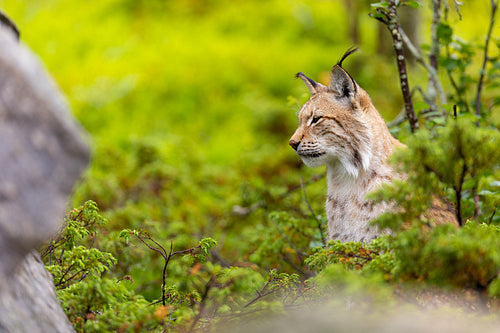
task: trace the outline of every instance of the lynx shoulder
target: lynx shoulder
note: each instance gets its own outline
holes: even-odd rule
[[[362,241],[369,242],[381,233],[376,227],[369,226],[367,222],[390,208],[386,203],[373,203],[365,198],[366,194],[373,191],[394,177],[394,173],[387,160],[395,148],[403,145],[390,134],[383,119],[372,103],[369,96],[342,67],[342,61],[356,49],[351,49],[346,52],[342,58],[331,70],[329,86],[326,86],[307,77],[302,73],[296,75],[303,80],[311,92],[311,97],[302,107],[298,116],[298,127],[289,142],[291,146],[306,165],[312,167],[326,165],[328,187],[326,205],[326,211],[328,219],[328,238],[344,241]]]

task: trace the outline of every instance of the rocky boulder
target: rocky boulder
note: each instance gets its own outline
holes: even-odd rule
[[[61,94],[36,57],[19,43],[15,27],[0,11],[0,222],[0,332],[65,332],[74,331],[57,301],[51,277],[34,249],[50,238],[60,229],[70,192],[88,163],[89,151],[82,130],[71,115]]]

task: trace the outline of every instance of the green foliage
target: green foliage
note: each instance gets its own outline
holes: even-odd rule
[[[107,221],[99,212],[97,205],[94,201],[88,200],[81,207],[73,209],[66,217],[64,221],[64,226],[61,233],[56,240],[53,240],[49,246],[48,250],[53,250],[61,246],[63,246],[69,249],[73,248],[76,244],[82,243],[82,241],[89,237],[91,238],[95,237],[97,227],[105,225]]]
[[[399,7],[400,6],[408,6],[414,8],[412,9],[417,9],[421,6],[419,2],[415,0],[397,0],[393,2]],[[386,9],[390,6],[388,1],[380,1],[382,2],[372,3],[370,4],[373,9]]]
[[[346,296],[350,296],[360,300],[367,306],[366,310],[381,305],[388,308],[394,300],[392,287],[385,284],[381,274],[372,273],[368,274],[355,270],[346,269],[342,264],[330,264],[323,269],[312,281],[321,291],[320,295],[335,295],[337,298],[332,302],[339,302],[343,305],[341,300]]]
[[[303,261],[311,249],[321,244],[321,235],[318,223],[314,218],[297,218],[286,212],[271,212],[268,218],[271,223],[267,226],[260,225],[251,236],[250,242],[259,244],[257,248],[249,258],[252,262],[271,267],[275,267],[286,264],[302,274],[307,274],[307,270],[303,265]],[[323,220],[318,222],[325,228],[326,221],[320,217]]]
[[[488,220],[496,209],[497,193],[488,190],[500,171],[500,154],[498,148],[500,144],[500,132],[495,128],[477,127],[474,120],[466,116],[462,116],[455,120],[449,120],[447,125],[430,131],[421,130],[407,140],[408,148],[401,149],[393,155],[394,166],[402,174],[408,175],[404,181],[397,181],[390,185],[386,185],[383,190],[374,195],[375,199],[395,202],[399,208],[397,214],[387,213],[378,220],[380,226],[397,230],[409,222],[418,220],[425,223],[431,222],[424,212],[437,204],[436,198],[427,194],[432,193],[438,196],[448,194],[448,199],[454,203],[454,209],[460,224],[467,219],[474,217],[482,221]],[[474,203],[476,194],[480,202]],[[474,211],[479,208],[481,215]]]
[[[97,279],[115,263],[116,259],[109,253],[102,252],[95,248],[92,248],[92,243],[96,236],[96,227],[105,225],[107,221],[100,214],[97,205],[92,201],[87,201],[83,206],[74,209],[66,216],[62,232],[41,251],[48,270],[53,276],[55,287],[61,289],[67,288],[73,284],[79,282],[87,278],[92,278]]]
[[[359,270],[383,253],[388,251],[388,249],[385,238],[381,237],[368,244],[356,242],[343,243],[339,241],[330,241],[326,247],[320,248],[315,248],[312,255],[305,260],[305,263],[311,270],[319,272],[323,270],[328,265],[333,263],[337,264],[341,264],[347,269],[352,270],[354,269]]]
[[[209,254],[209,249],[213,248],[217,245],[217,241],[211,238],[205,238],[201,240],[200,239],[199,245],[198,245],[200,249],[200,253],[197,257],[197,261],[198,260],[202,262],[206,261]]]
[[[440,77],[449,79],[445,86],[448,104],[440,106],[440,116],[424,114],[430,103],[415,98],[424,129],[409,138],[405,126],[390,129],[409,147],[395,154],[396,168],[408,176],[375,196],[402,208],[395,214],[382,216],[377,223],[394,231],[391,236],[382,237],[369,244],[331,242],[324,247],[326,223],[323,205],[326,186],[322,171],[303,168],[286,144],[296,125],[296,111],[309,96],[302,84],[292,78],[300,70],[326,84],[328,69],[352,42],[348,37],[352,21],[341,1],[266,1],[194,1],[190,0],[166,1],[106,0],[92,3],[54,0],[1,2],[2,7],[19,24],[22,40],[38,53],[67,96],[75,115],[92,137],[94,161],[73,196],[73,205],[85,204],[69,213],[61,233],[44,251],[43,258],[54,279],[62,305],[78,331],[177,331],[210,330],[220,322],[246,320],[248,316],[282,312],[310,301],[348,294],[363,294],[377,300],[389,300],[394,286],[410,282],[479,290],[495,297],[499,296],[497,227],[500,223],[500,190],[498,163],[498,98],[499,41],[493,39],[487,63],[481,117],[472,119],[481,50],[485,12],[482,3],[471,3],[458,24],[444,15],[437,29],[441,49],[439,64]],[[400,100],[393,60],[377,53],[378,30],[365,14],[371,9],[367,5],[358,12],[362,51],[349,65],[349,71],[370,95],[375,106],[388,120],[399,112]],[[444,226],[430,230],[431,219],[423,214],[433,203],[431,192],[456,204],[458,192],[462,220],[472,220],[459,230]],[[417,85],[425,82],[427,74],[410,69],[411,78]],[[398,6],[420,7],[418,1],[397,1]],[[373,5],[372,11],[387,9],[386,0]],[[457,105],[457,120],[451,119],[453,105]],[[422,13],[422,26],[429,15]]]
[[[153,328],[160,327],[164,318],[156,318],[154,315],[155,307],[148,306],[148,302],[140,295],[135,295],[124,286],[124,282],[117,282],[116,280],[107,278],[91,279],[80,282],[58,292],[58,296],[68,317],[75,327],[78,332],[92,332],[115,331],[121,330],[125,332],[135,332],[139,329],[145,330]]]
[[[103,252],[94,247],[97,234],[98,227],[104,227],[107,221],[100,213],[96,203],[92,201],[87,201],[81,207],[70,210],[65,219],[65,227],[59,235],[49,243],[42,253],[48,271],[52,274],[58,297],[68,317],[78,331],[96,332],[120,330],[125,331],[133,331],[155,327],[161,327],[164,323],[164,318],[157,319],[153,315],[154,308],[148,307],[148,303],[141,295],[136,295],[127,289],[120,280],[114,279],[105,275],[117,261],[111,253]],[[132,280],[128,275],[125,280]]]
[[[461,228],[457,229],[448,225],[437,226],[427,233],[422,233],[420,229],[414,228],[399,234],[393,242],[394,259],[394,266],[391,273],[397,279],[426,281],[443,287],[474,288],[481,290],[488,290],[490,296],[499,296],[497,288],[498,270],[500,266],[500,230],[498,226],[468,222]]]
[[[216,241],[210,238],[207,238],[200,240],[199,245],[191,248],[179,251],[173,251],[173,242],[170,243],[170,251],[168,252],[163,246],[153,239],[149,233],[143,230],[130,230],[126,229],[120,232],[120,237],[124,239],[127,244],[131,235],[132,235],[138,238],[149,249],[158,253],[163,257],[164,261],[162,276],[162,294],[160,300],[165,307],[167,301],[171,302],[173,297],[171,293],[176,290],[175,287],[168,287],[166,284],[167,270],[167,266],[169,263],[171,258],[176,255],[189,255],[194,258],[199,262],[205,262],[209,254],[209,250],[217,245]],[[176,299],[178,295],[176,291],[174,295]],[[196,292],[192,293],[196,295]]]

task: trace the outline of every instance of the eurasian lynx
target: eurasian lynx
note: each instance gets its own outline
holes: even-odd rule
[[[289,143],[307,166],[314,167],[326,164],[328,188],[326,207],[328,222],[328,239],[337,239],[343,242],[352,241],[370,241],[379,235],[377,228],[368,226],[367,222],[388,209],[388,205],[384,203],[374,204],[365,198],[366,194],[376,189],[383,183],[392,181],[393,171],[387,160],[395,148],[402,145],[399,141],[392,137],[384,121],[372,103],[368,95],[342,67],[342,61],[356,49],[347,51],[331,71],[329,86],[325,86],[308,78],[302,73],[297,74],[307,85],[312,95],[300,110],[298,117],[298,126]]]

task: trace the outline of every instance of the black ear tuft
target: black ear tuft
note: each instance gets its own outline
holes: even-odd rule
[[[3,13],[1,9],[0,10],[0,25],[4,25],[11,29],[17,39],[18,40],[19,40],[20,34],[19,30],[15,23],[5,14]]]
[[[296,74],[296,78],[299,78],[306,84],[310,91],[313,95],[321,91],[323,91],[327,89],[325,86],[320,83],[316,82],[313,80],[304,75],[302,72],[300,72]]]
[[[356,47],[350,47],[344,54],[340,60],[338,61],[337,65],[340,67],[342,67],[342,63],[346,58],[357,50],[359,49]]]

